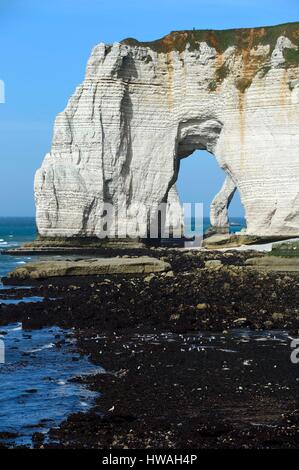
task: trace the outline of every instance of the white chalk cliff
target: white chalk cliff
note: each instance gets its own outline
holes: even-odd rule
[[[219,165],[227,173],[227,180],[212,204],[211,215],[213,225],[221,227],[227,225],[227,209],[234,190],[238,188],[245,210],[248,235],[299,235],[299,22],[275,27],[224,31],[188,31],[174,32],[159,41],[143,43],[131,39],[109,46],[101,43],[94,48],[88,63],[85,78],[69,101],[67,107],[56,119],[52,147],[36,174],[35,189],[38,228],[40,235],[49,237],[100,236],[105,216],[104,203],[113,203],[119,213],[127,211],[130,223],[134,226],[141,202],[149,207],[164,201],[177,199],[175,185],[181,159],[188,156],[197,149],[206,149],[215,157]],[[118,225],[119,234],[125,235],[128,228],[124,217]],[[146,221],[140,228],[140,236],[146,235]],[[200,186],[197,199],[201,200]],[[111,234],[116,228],[111,225]]]

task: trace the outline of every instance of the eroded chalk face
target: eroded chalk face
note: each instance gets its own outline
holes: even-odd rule
[[[223,227],[227,226],[227,209],[235,188],[239,190],[247,221],[247,233],[254,235],[299,235],[299,108],[298,104],[299,40],[299,24],[225,32],[176,32],[155,43],[140,43],[131,40],[109,46],[102,45],[96,46],[88,63],[85,80],[77,89],[64,111],[56,119],[52,149],[36,175],[35,186],[38,231],[41,235],[53,237],[98,236],[105,215],[104,203],[112,204],[118,214],[127,213],[130,219],[129,227],[134,227],[136,216],[141,217],[138,206],[152,208],[171,199],[178,201],[175,187],[180,160],[198,149],[206,149],[213,155],[228,177],[212,203],[211,218],[215,226]],[[115,232],[126,233],[128,222],[120,216],[117,227],[111,225],[111,237]],[[146,224],[140,224],[140,236],[144,235]]]

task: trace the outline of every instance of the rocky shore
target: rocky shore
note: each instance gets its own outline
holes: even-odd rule
[[[258,257],[254,252],[184,251],[165,249],[142,250],[142,254],[157,258],[171,266],[170,270],[164,272],[140,274],[57,277],[33,280],[30,288],[13,290],[8,287],[0,293],[1,298],[38,296],[45,297],[44,302],[34,304],[0,305],[0,325],[19,321],[23,321],[23,328],[32,329],[53,325],[74,329],[79,351],[90,356],[93,362],[102,366],[108,373],[77,379],[101,394],[91,412],[71,415],[59,428],[50,430],[46,437],[41,434],[33,435],[34,447],[139,448],[293,448],[299,445],[298,366],[290,362],[290,340],[299,334],[299,273],[258,270],[246,264],[249,258]],[[111,250],[106,252],[106,257],[117,256],[125,253]]]

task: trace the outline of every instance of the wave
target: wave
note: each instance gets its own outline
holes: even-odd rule
[[[0,248],[1,246],[4,247],[11,248],[20,246],[20,243],[16,242],[12,242],[2,241],[4,242],[0,242]]]
[[[18,323],[18,326],[15,327],[10,329],[9,331],[18,331],[22,330],[22,323]]]
[[[54,347],[55,345],[54,343],[50,343],[48,344],[47,344],[39,348],[33,349],[26,352],[30,353],[34,353],[39,352],[46,349],[50,349]]]

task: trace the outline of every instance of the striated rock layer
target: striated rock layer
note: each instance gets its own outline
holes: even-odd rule
[[[96,258],[76,260],[53,260],[28,263],[24,266],[20,267],[9,273],[7,279],[13,280],[40,279],[46,279],[50,277],[81,276],[88,276],[116,274],[143,274],[161,272],[170,270],[170,264],[162,260],[147,256],[132,258]]]
[[[110,235],[126,236],[128,230],[136,225],[136,218],[141,215],[140,203],[152,207],[161,202],[178,201],[175,185],[179,169],[180,159],[188,156],[197,149],[206,149],[212,154],[227,175],[227,180],[212,204],[211,213],[213,224],[220,227],[227,226],[227,209],[234,190],[238,188],[245,209],[248,234],[264,236],[271,235],[299,235],[299,22],[274,27],[220,31],[187,31],[173,32],[161,40],[144,43],[131,39],[111,45],[99,44],[94,48],[88,63],[85,78],[69,101],[67,107],[56,119],[51,153],[47,154],[35,177],[35,194],[37,210],[37,224],[40,235],[52,237],[89,236],[101,236],[105,216],[104,203],[112,203],[119,215],[118,223],[109,225]],[[139,236],[147,234],[147,222],[139,224]],[[201,200],[200,186],[197,199]]]

